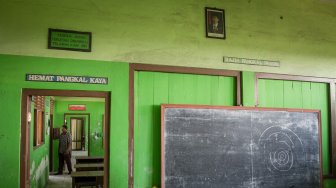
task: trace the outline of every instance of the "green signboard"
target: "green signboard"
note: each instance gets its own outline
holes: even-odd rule
[[[49,29],[48,40],[48,48],[51,49],[69,50],[76,51],[91,52],[91,46],[92,36],[91,32],[83,32],[66,30],[56,29]]]

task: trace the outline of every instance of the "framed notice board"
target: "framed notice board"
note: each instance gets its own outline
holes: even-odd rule
[[[48,35],[48,49],[69,50],[74,51],[91,52],[92,34],[91,32],[84,32],[68,30],[58,29],[53,29],[49,28]]]

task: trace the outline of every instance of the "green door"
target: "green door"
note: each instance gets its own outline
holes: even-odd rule
[[[215,105],[220,105],[231,106],[236,105],[236,79],[232,77],[200,75],[152,72],[144,72],[140,71],[135,73],[135,86],[134,143],[134,188],[150,188],[155,185],[160,187],[160,161],[161,157],[160,142],[160,117],[160,104],[192,104]]]

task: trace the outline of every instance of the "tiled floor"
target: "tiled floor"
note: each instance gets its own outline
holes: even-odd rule
[[[72,181],[71,176],[67,174],[62,174],[64,175],[49,175],[49,179],[48,183],[47,188],[71,188],[72,186]]]
[[[67,168],[65,166],[65,170],[63,175],[49,175],[49,179],[48,183],[47,188],[71,188],[72,186],[72,181],[71,176],[67,174],[68,172]],[[72,161],[72,167],[74,167],[75,162],[75,157],[78,156],[86,156],[88,155],[87,151],[73,151],[72,154],[71,163]],[[75,170],[74,168],[72,169]]]

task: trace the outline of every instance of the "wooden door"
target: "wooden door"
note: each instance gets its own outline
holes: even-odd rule
[[[84,119],[82,118],[71,118],[70,121],[71,130],[72,142],[72,150],[81,150],[83,149],[83,145],[82,143],[84,136],[84,128],[83,123]]]

